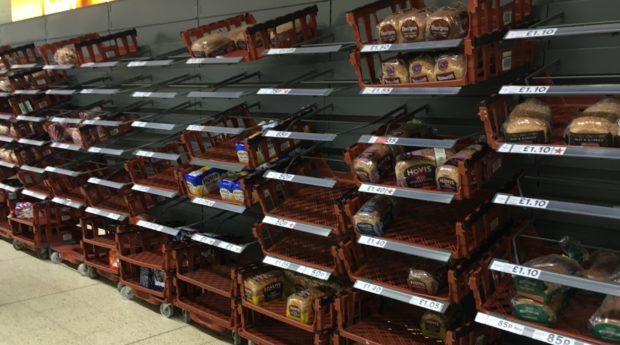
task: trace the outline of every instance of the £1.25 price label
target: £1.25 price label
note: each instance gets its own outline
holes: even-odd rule
[[[388,195],[390,196],[394,194],[396,190],[396,188],[366,184],[362,184],[359,188],[358,190],[361,192],[371,193],[375,194]]]

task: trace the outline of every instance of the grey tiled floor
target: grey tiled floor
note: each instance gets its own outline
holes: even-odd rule
[[[127,344],[181,344],[222,345],[229,343],[184,323],[179,318],[167,319],[160,315],[157,308],[134,301],[126,301],[121,298],[114,285],[82,277],[72,268],[40,260],[23,252],[14,251],[10,243],[0,240],[0,345],[12,345],[43,344],[47,345],[100,344],[122,345]]]

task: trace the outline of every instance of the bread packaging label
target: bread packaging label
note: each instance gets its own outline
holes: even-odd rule
[[[593,336],[599,339],[615,343],[620,343],[620,318],[616,318],[616,323],[598,323],[592,326],[592,332]]]
[[[514,276],[514,280],[516,289],[519,294],[525,295],[529,298],[542,303],[547,303],[556,297],[565,293],[569,288],[558,284],[518,276]],[[525,266],[563,274],[582,276],[583,268],[574,260],[567,256],[556,254],[550,254],[530,260],[523,265]]]
[[[444,164],[437,168],[436,179],[438,189],[447,192],[457,192],[460,188],[461,184],[461,180],[458,168],[460,162],[470,159],[477,152],[482,151],[482,146],[477,144],[468,147],[460,151],[456,154]],[[475,182],[475,176],[471,179]]]
[[[376,195],[366,202],[354,216],[355,230],[362,234],[374,236],[382,236],[386,230],[397,216],[398,210],[395,199],[387,196],[380,195]]]
[[[267,273],[262,274],[249,278],[244,281],[244,296],[247,302],[257,305],[283,297],[284,287],[284,280],[280,271],[272,271]]]
[[[409,70],[410,82],[415,83],[434,81],[435,79],[434,69],[435,67],[435,63],[434,59],[429,56],[421,56],[410,61]]]
[[[566,140],[568,144],[573,145],[601,146],[606,147],[614,146],[614,136],[619,131],[615,121],[611,121],[607,118],[594,116],[583,116],[575,119],[570,123],[566,130]]]
[[[221,171],[217,169],[207,167],[203,167],[203,168],[189,172],[184,174],[184,178],[188,191],[188,193],[194,196],[203,196],[217,191],[219,178],[220,178]]]
[[[314,310],[313,308],[315,299],[322,297],[325,293],[315,288],[304,289],[291,295],[287,298],[286,315],[288,318],[299,321],[305,324],[312,324],[314,319]]]
[[[382,63],[382,83],[387,84],[398,84],[407,82],[409,78],[408,73],[408,68],[405,62],[399,59],[392,59]]]
[[[400,41],[405,43],[408,42],[424,41],[425,37],[425,32],[427,13],[423,10],[412,9],[402,14],[399,19],[400,33]]]
[[[440,40],[464,37],[468,31],[469,23],[469,19],[466,7],[460,4],[457,4],[453,6],[445,6],[430,14],[427,20],[426,31],[426,40]]]
[[[378,144],[373,144],[361,153],[354,161],[354,168],[356,175],[361,182],[377,182],[389,175],[393,166],[393,157],[391,149],[388,145]]]
[[[422,261],[416,263],[415,267],[410,268],[407,280],[408,285],[412,290],[430,294],[435,294],[438,292],[439,288],[445,281],[446,270],[445,266],[434,262],[426,261]]]
[[[547,325],[553,325],[557,320],[559,311],[563,305],[564,295],[558,295],[547,304],[541,303],[527,298],[519,297],[512,298],[513,310],[514,314],[521,319]]]
[[[435,79],[438,81],[445,81],[461,79],[464,77],[465,71],[466,66],[462,55],[444,55],[437,58],[435,68]]]
[[[399,13],[394,13],[384,18],[377,26],[378,36],[380,43],[384,43],[389,44],[398,42],[398,33],[399,29],[398,24],[398,20]]]

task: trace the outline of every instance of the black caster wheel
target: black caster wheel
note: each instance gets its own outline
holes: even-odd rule
[[[175,310],[174,311],[174,306],[171,304],[167,304],[165,303],[160,305],[160,311],[161,315],[167,318],[171,318],[174,314]]]
[[[77,268],[78,273],[82,276],[85,277],[87,276],[88,266],[86,264],[82,263],[80,263]]]
[[[23,243],[15,239],[12,244],[14,249],[20,251],[24,248]]]
[[[128,300],[132,300],[134,297],[134,292],[132,288],[128,286],[123,286],[121,290],[120,291],[122,298]]]
[[[62,258],[59,252],[54,251],[53,250],[49,256],[51,262],[55,264],[61,264],[62,262]]]
[[[41,248],[37,250],[37,257],[38,257],[43,260],[46,260],[50,258],[49,252],[47,248]]]

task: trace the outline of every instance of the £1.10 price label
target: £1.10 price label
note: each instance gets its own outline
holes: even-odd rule
[[[506,39],[532,38],[546,37],[555,36],[558,30],[557,28],[546,28],[544,29],[520,30],[513,30],[509,31],[505,38]]]
[[[531,208],[535,208],[546,209],[549,204],[549,200],[530,198],[516,196],[504,194],[497,194],[493,200],[494,203],[526,207]]]
[[[362,184],[359,188],[358,190],[361,192],[371,193],[376,194],[384,195],[388,195],[390,196],[394,194],[396,190],[396,188],[366,184]]]
[[[524,266],[516,265],[510,263],[494,260],[490,267],[493,270],[520,276],[534,279],[538,279],[540,277],[541,271],[538,269],[533,268]]]
[[[393,89],[394,88],[384,87],[367,87],[363,89],[362,94],[367,95],[388,95],[392,93]]]
[[[499,94],[512,94],[539,95],[546,94],[549,90],[550,86],[504,86],[500,89]]]

